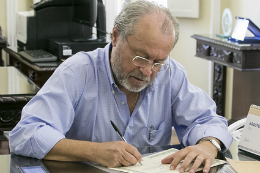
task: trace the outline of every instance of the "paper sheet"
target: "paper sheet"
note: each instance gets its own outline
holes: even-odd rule
[[[111,168],[109,169],[117,170],[122,172],[135,173],[162,173],[160,172],[169,173],[179,173],[178,168],[180,167],[180,163],[177,167],[177,170],[170,170],[170,164],[161,164],[161,160],[169,155],[174,153],[178,151],[177,149],[171,148],[173,149],[166,150],[144,157],[143,156],[142,165],[138,164],[131,166],[127,167]],[[221,164],[225,164],[226,162],[222,160],[215,159],[215,160],[212,166],[210,167],[216,166]],[[202,170],[202,167],[201,167],[196,171]],[[187,173],[190,167],[189,168],[186,170]]]
[[[226,158],[227,160],[235,171],[238,173],[252,173],[256,172],[260,170],[260,161],[240,161],[234,160],[227,158]]]

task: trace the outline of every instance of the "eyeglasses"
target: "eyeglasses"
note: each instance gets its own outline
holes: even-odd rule
[[[135,65],[141,67],[145,67],[151,64],[151,61],[143,57],[139,56],[134,56],[133,60],[132,60]],[[171,67],[167,64],[157,63],[153,63],[152,68],[153,71],[157,72],[161,72],[169,69]],[[134,55],[132,50],[128,42],[127,38],[125,38],[132,54],[133,55]]]

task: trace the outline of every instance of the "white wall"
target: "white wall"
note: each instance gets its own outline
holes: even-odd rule
[[[209,94],[209,80],[208,78],[210,73],[209,70],[209,61],[193,56],[196,54],[196,40],[190,37],[194,34],[210,34],[210,0],[200,0],[200,11],[199,18],[178,18],[180,22],[180,36],[179,41],[176,46],[171,53],[171,57],[176,60],[180,63],[186,68],[188,77],[190,82],[195,85],[201,88]]]

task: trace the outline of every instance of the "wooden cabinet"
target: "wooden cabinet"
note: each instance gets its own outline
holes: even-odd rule
[[[233,77],[233,81],[232,104],[232,120],[236,121],[247,116],[248,111],[251,104],[260,105],[260,93],[258,90],[260,87],[260,44],[238,44],[227,41],[227,39],[204,35],[193,35],[192,37],[197,40],[196,52],[196,56],[200,58],[208,60],[214,62],[213,94],[213,98],[216,103],[217,107],[217,113],[220,115],[225,116],[225,106],[226,86],[226,66],[234,69]]]

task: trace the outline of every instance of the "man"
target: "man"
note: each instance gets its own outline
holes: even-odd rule
[[[227,130],[227,123],[225,118],[216,115],[214,102],[200,89],[192,85],[188,81],[184,68],[168,56],[176,43],[179,35],[177,21],[166,8],[147,1],[137,1],[126,6],[115,20],[115,24],[112,33],[112,42],[103,49],[98,49],[91,52],[81,52],[63,62],[34,98],[24,107],[21,120],[10,134],[10,148],[12,153],[43,159],[67,161],[92,161],[108,167],[135,164],[142,160],[141,155],[136,148],[151,145],[170,145],[172,125],[174,126],[180,141],[185,146],[189,146],[162,160],[162,163],[171,163],[171,169],[175,169],[180,161],[184,160],[180,169],[182,173],[193,160],[194,162],[190,172],[194,172],[200,164],[204,164],[204,172],[208,172],[211,164],[217,155],[217,146],[221,145],[221,150],[225,151],[230,146],[232,139]],[[111,125],[110,120],[114,122],[128,143],[121,141]],[[208,141],[202,141],[203,138],[214,139],[215,144]]]

